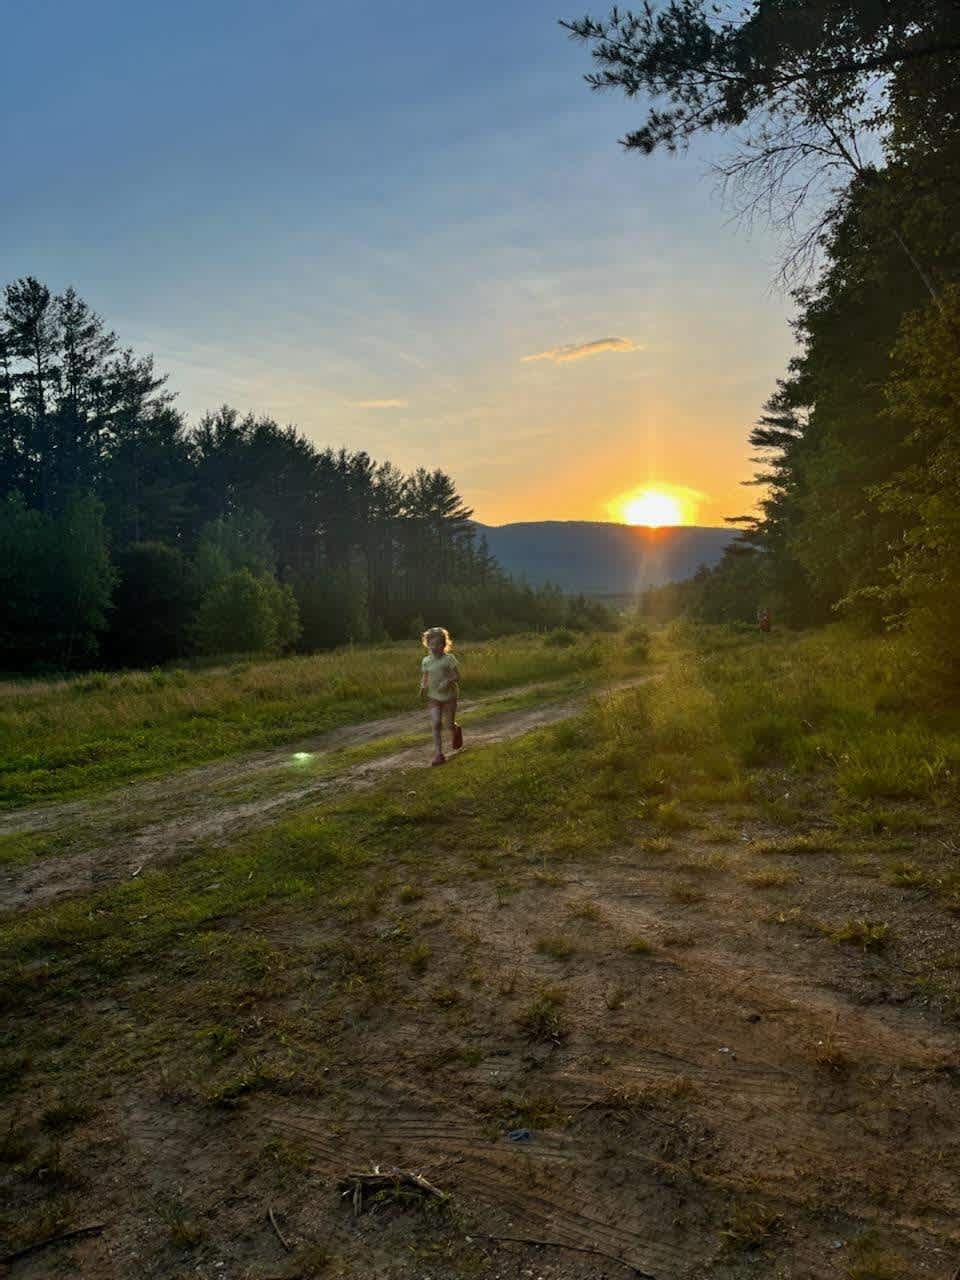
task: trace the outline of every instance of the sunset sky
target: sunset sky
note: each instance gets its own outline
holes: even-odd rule
[[[481,521],[619,518],[618,496],[645,487],[680,495],[688,520],[715,525],[750,508],[757,493],[738,484],[752,472],[745,436],[792,351],[789,301],[771,288],[778,248],[770,235],[733,226],[708,174],[710,153],[648,159],[623,152],[616,140],[641,118],[640,105],[592,94],[582,80],[590,58],[555,22],[584,12],[583,0],[492,0],[481,6],[371,0],[346,6],[300,0],[170,0],[163,4],[35,2],[11,7],[4,17],[3,191],[0,197],[0,284],[31,273],[58,292],[70,283],[137,353],[152,352],[190,420],[224,402],[296,425],[318,443],[361,448],[403,466],[448,469]]]

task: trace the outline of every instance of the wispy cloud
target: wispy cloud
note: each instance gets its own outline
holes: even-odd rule
[[[398,409],[408,407],[408,401],[401,399],[371,399],[351,402],[353,408],[378,410],[387,409]]]
[[[556,363],[561,363],[576,360],[610,351],[628,352],[640,349],[630,339],[619,337],[606,337],[583,343],[562,345],[522,357],[522,363],[541,360],[550,360]]]

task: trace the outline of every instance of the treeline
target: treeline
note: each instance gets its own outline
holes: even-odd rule
[[[728,109],[733,124],[758,102],[782,113],[762,171],[769,195],[776,181],[800,182],[776,166],[799,157],[816,164],[811,137],[831,160],[832,203],[817,229],[814,281],[794,290],[799,350],[750,434],[759,469],[749,484],[765,487],[758,517],[730,517],[742,532],[716,569],[701,569],[693,580],[647,593],[642,608],[655,617],[682,611],[709,620],[754,620],[758,607],[769,607],[775,619],[794,625],[820,624],[839,617],[858,619],[867,628],[905,630],[918,663],[940,687],[960,691],[960,5],[944,0],[910,6],[875,6],[863,0],[837,0],[826,6],[797,6],[792,20],[775,5],[759,0],[744,26],[724,28],[709,46],[713,64],[743,77],[744,95]],[[877,163],[865,163],[855,147],[865,133],[879,139]],[[693,65],[703,65],[703,53],[671,30]]]
[[[9,671],[67,667],[97,661],[117,665],[150,665],[195,653],[318,649],[349,641],[409,637],[428,621],[479,636],[519,629],[591,624],[591,610],[550,587],[534,590],[501,572],[450,477],[440,470],[417,469],[411,476],[362,452],[316,447],[295,429],[224,406],[189,427],[151,359],[125,348],[71,287],[57,297],[40,281],[28,276],[6,286],[0,326],[0,669]]]

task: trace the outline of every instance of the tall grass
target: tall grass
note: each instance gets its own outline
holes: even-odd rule
[[[960,765],[960,710],[923,704],[912,691],[911,653],[901,637],[866,636],[839,625],[801,634],[763,636],[718,627],[679,625],[672,634],[687,666],[688,692],[668,714],[675,734],[687,731],[691,718],[699,721],[702,731],[701,756],[708,742],[721,742],[729,759],[746,768],[782,765],[810,772],[825,770],[842,794],[852,799],[944,799],[954,794]]]
[[[87,675],[73,680],[0,684],[0,806],[5,808],[116,784],[132,777],[162,772],[417,706],[420,651],[414,643],[345,648],[331,653],[266,661],[240,661],[213,668]],[[530,682],[598,671],[618,650],[615,638],[581,639],[566,648],[545,646],[541,637],[528,635],[456,647],[462,663],[464,696]]]

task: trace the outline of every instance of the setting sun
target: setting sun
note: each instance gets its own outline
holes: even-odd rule
[[[656,527],[667,525],[679,525],[685,523],[681,503],[675,498],[667,494],[653,490],[645,490],[628,497],[623,504],[623,520],[629,524]]]

